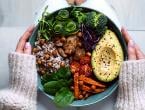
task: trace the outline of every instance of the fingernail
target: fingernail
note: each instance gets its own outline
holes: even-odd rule
[[[133,40],[129,40],[129,45],[130,47],[134,47],[135,44]]]
[[[30,42],[26,42],[25,47],[26,49],[31,47],[31,46]]]

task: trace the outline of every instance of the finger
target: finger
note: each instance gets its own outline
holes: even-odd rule
[[[123,26],[121,30],[123,36],[125,39],[125,40],[127,43],[131,40],[133,39],[131,37],[125,28]]]
[[[67,4],[74,5],[75,4],[75,0],[65,0],[69,3]]]
[[[136,56],[138,60],[141,59],[145,59],[145,55],[144,54],[141,50],[139,46],[136,44],[135,47],[136,52]]]
[[[128,44],[128,59],[131,60],[136,60],[136,53],[133,40],[130,40]]]
[[[24,52],[24,54],[31,54],[31,52],[32,48],[30,43],[28,41],[25,45]]]
[[[16,52],[18,52],[23,53],[24,47],[26,42],[32,33],[34,28],[34,26],[30,26],[23,35],[20,39],[18,43],[16,48]]]
[[[78,5],[79,5],[85,2],[85,0],[75,0],[75,4]]]

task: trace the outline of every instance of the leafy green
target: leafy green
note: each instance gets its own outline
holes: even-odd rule
[[[55,21],[54,24],[53,29],[54,27],[54,32],[57,34],[62,34],[63,32],[63,22],[59,21]]]
[[[67,10],[61,10],[58,12],[58,16],[57,14],[56,19],[61,21],[66,19],[69,18],[69,11]]]
[[[72,20],[68,20],[64,21],[55,21],[53,26],[54,28],[54,30],[55,34],[68,35],[69,35],[77,31],[78,31],[77,24]]]
[[[70,86],[70,85],[72,81],[73,80],[68,80],[70,81],[61,79],[57,81],[51,81],[44,84],[44,91],[49,94],[53,95],[57,94],[55,93],[61,89],[61,88]]]
[[[54,73],[53,72],[51,76],[48,76],[50,77],[46,80],[49,81],[54,81],[62,79],[70,79],[71,77],[71,73],[69,67],[60,67],[62,68],[58,69],[58,71]]]
[[[47,40],[48,40],[52,37],[53,33],[53,27],[52,29],[54,17],[47,12],[47,10],[48,6],[46,6],[43,13],[42,12],[42,17],[40,21],[39,19],[39,25],[38,36],[46,39]]]
[[[74,8],[73,9],[71,12],[71,16],[80,24],[84,22],[86,18],[86,14],[82,12],[82,9],[78,8],[80,9]]]
[[[77,25],[73,20],[69,20],[65,22],[64,29],[64,34],[68,35],[69,34],[76,32],[78,29],[77,30]]]
[[[72,83],[71,73],[69,67],[62,67],[57,71],[58,72],[52,73],[52,75],[48,75],[48,74],[42,76],[41,81],[43,84],[43,88],[45,92],[51,95],[52,95],[56,96],[54,98],[56,99],[54,99],[56,104],[59,106],[65,106],[69,104],[73,101],[74,98],[72,97],[74,97],[71,91],[68,89]],[[59,99],[62,98],[62,100]],[[64,88],[65,86],[65,90]]]
[[[54,100],[55,104],[59,107],[65,107],[73,102],[74,98],[74,95],[73,94],[68,88],[64,87],[60,89],[56,94]]]

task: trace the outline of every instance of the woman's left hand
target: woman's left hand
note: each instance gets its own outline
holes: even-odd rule
[[[31,50],[32,50],[30,43],[28,42],[27,41],[31,35],[33,31],[34,27],[35,26],[30,26],[22,36],[21,38],[20,38],[15,51],[19,53],[26,54],[31,54]]]
[[[128,47],[128,60],[136,60],[145,59],[145,55],[144,54],[138,45],[134,42],[129,34],[125,28],[122,28],[121,32],[122,30],[122,35],[123,35],[127,43]]]

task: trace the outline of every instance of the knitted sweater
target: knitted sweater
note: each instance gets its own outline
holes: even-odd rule
[[[7,89],[0,91],[0,110],[36,110],[36,96],[37,86],[36,88],[37,82],[37,76],[35,62],[35,57],[31,55],[22,54],[16,53],[10,53],[9,57],[10,77],[10,87]],[[119,80],[119,86],[117,99],[115,107],[115,110],[145,110],[145,103],[144,105],[145,99],[145,60],[140,60],[136,61],[125,61],[122,66],[120,73]]]
[[[36,66],[35,57],[31,55],[22,54],[18,53],[10,53],[9,56],[9,63],[10,79],[10,83],[9,88],[5,89],[0,91],[0,110],[36,110],[36,104],[37,86],[37,79]]]
[[[123,63],[120,74],[119,79],[119,86],[117,100],[115,108],[117,108],[114,110],[145,110],[145,60],[138,60],[134,61],[127,61]]]

